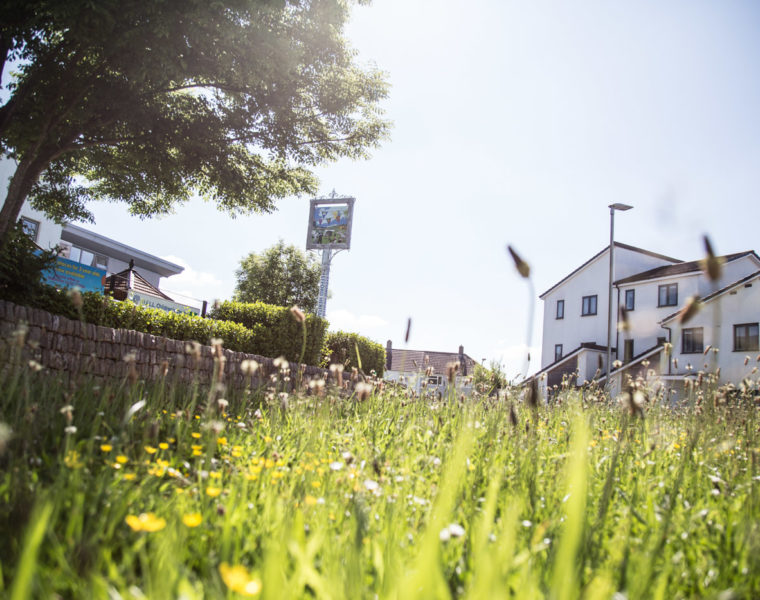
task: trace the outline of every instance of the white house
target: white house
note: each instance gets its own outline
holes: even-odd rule
[[[181,266],[82,227],[69,223],[62,225],[56,223],[42,212],[32,208],[29,203],[25,202],[18,217],[26,231],[39,247],[44,249],[61,248],[60,256],[91,267],[95,267],[105,270],[108,275],[121,272],[129,268],[131,263],[139,274],[154,287],[159,288],[161,278],[179,274],[185,269]],[[0,205],[4,204],[8,181],[15,167],[14,161],[0,158],[0,191],[2,198]]]
[[[709,345],[720,350],[711,354],[711,367],[720,368],[721,382],[734,381],[740,377],[746,353],[757,349],[757,324],[760,319],[760,303],[752,288],[753,279],[760,271],[760,258],[753,250],[721,257],[723,264],[721,279],[712,283],[703,271],[701,261],[686,262],[616,242],[613,275],[613,307],[611,329],[611,357],[623,364],[611,372],[610,382],[613,394],[620,389],[626,375],[655,372],[665,383],[704,369],[704,361],[694,360]],[[541,369],[537,375],[545,393],[569,377],[576,386],[592,380],[606,381],[607,300],[609,285],[609,245],[540,296],[544,303],[544,326]],[[678,315],[692,295],[704,301],[704,310],[682,329],[678,325]],[[672,357],[663,352],[666,341],[673,345]],[[721,310],[721,305],[730,303],[733,311]],[[732,342],[735,325],[738,343]],[[740,303],[731,295],[743,296]]]

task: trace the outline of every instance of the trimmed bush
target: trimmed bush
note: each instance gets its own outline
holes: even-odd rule
[[[108,327],[131,329],[151,334],[179,340],[194,340],[208,345],[213,337],[222,339],[224,347],[231,350],[249,353],[256,353],[256,329],[252,330],[236,323],[207,319],[193,315],[166,312],[139,306],[127,301],[117,301],[99,294],[84,294],[83,298],[82,315],[85,321]]]
[[[214,307],[210,314],[211,318],[238,323],[254,331],[256,353],[271,357],[284,356],[290,361],[299,361],[302,353],[303,341],[303,325],[296,321],[289,308],[271,305],[260,302],[248,303],[225,301]],[[305,318],[306,332],[306,343],[301,362],[311,365],[318,365],[322,357],[327,321],[312,314],[307,314]]]
[[[81,306],[77,309],[72,300],[72,295],[67,291],[45,286],[44,292],[22,302],[23,305],[40,309],[72,319],[81,319],[85,322],[105,327],[129,329],[183,341],[193,340],[208,345],[213,337],[222,339],[224,347],[231,350],[253,354],[257,353],[255,340],[258,328],[251,330],[237,323],[203,318],[198,316],[165,312],[160,310],[142,307],[126,301],[122,302],[100,294],[90,292],[81,294]]]
[[[329,332],[326,337],[325,348],[322,363],[323,367],[335,363],[343,364],[346,369],[360,366],[356,354],[358,348],[362,371],[369,373],[374,370],[378,377],[382,377],[385,367],[386,355],[384,346],[358,334],[340,331],[337,332]]]
[[[185,314],[171,313],[139,306],[127,301],[118,301],[98,293],[81,293],[81,305],[78,309],[72,301],[72,293],[44,285],[43,290],[30,299],[21,301],[24,305],[45,310],[72,319],[79,319],[96,325],[133,330],[183,341],[194,340],[208,345],[211,338],[221,338],[226,349],[269,357],[285,356],[291,362],[302,362],[309,365],[319,365],[326,355],[325,340],[327,321],[312,314],[306,315],[306,342],[304,350],[303,326],[292,315],[289,308],[257,303],[223,302],[212,310],[209,318]],[[355,337],[358,342],[365,371],[373,369],[381,373],[385,349],[355,334],[341,334]],[[373,344],[382,350],[379,370],[373,353],[370,349]],[[355,366],[355,359],[348,361],[347,366]]]

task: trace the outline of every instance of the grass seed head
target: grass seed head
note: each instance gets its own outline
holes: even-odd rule
[[[621,304],[619,314],[620,312],[620,317],[618,325],[618,330],[622,332],[626,332],[630,331],[630,323],[628,314],[628,310],[623,306]]]
[[[515,264],[517,270],[521,277],[526,278],[530,278],[530,267],[518,254],[511,245],[508,245],[507,248]]]
[[[695,295],[688,298],[684,307],[679,314],[679,324],[685,324],[689,321],[698,313],[701,308],[701,303],[698,296]]]
[[[240,366],[242,373],[246,376],[250,376],[254,375],[259,368],[259,363],[252,359],[247,359],[242,361]]]
[[[305,313],[297,306],[295,305],[290,308],[290,312],[293,318],[299,323],[305,323]]]
[[[360,382],[356,384],[355,390],[357,397],[359,401],[363,401],[369,398],[372,392],[373,388],[371,384],[366,382]]]
[[[706,235],[703,238],[705,248],[706,256],[702,263],[702,268],[710,280],[714,282],[718,281],[721,278],[723,259],[716,257],[709,239]]]
[[[455,380],[456,375],[460,367],[459,362],[455,361],[451,361],[453,362],[448,363],[446,367],[446,373],[449,384],[453,384]]]
[[[530,381],[526,389],[525,396],[525,403],[533,409],[537,409],[540,399],[540,392],[539,392],[537,379],[534,376]]]

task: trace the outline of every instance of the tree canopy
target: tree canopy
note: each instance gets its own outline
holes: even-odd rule
[[[0,151],[17,162],[0,216],[0,238],[4,237],[26,199],[58,220],[92,217],[85,204],[91,200],[125,201],[134,215],[147,216],[164,213],[198,193],[231,214],[273,211],[276,198],[317,191],[316,179],[309,168],[341,157],[360,158],[387,136],[389,127],[378,104],[388,94],[384,74],[372,66],[361,66],[342,34],[353,0],[165,0],[147,3],[143,0],[6,0],[0,7],[0,74],[10,67],[13,71],[0,108]]]
[[[241,260],[240,267],[236,272],[237,281],[234,299],[243,302],[254,302],[258,301],[281,306],[291,306],[296,305],[308,312],[315,312],[318,300],[321,265],[314,256],[306,253],[294,245],[286,245],[281,239],[278,243],[260,253],[251,253]]]

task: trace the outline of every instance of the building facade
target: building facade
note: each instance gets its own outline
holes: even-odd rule
[[[178,265],[80,226],[69,223],[61,225],[46,216],[44,212],[33,209],[29,202],[25,202],[19,215],[19,220],[27,233],[40,248],[47,249],[58,248],[60,257],[105,271],[107,276],[133,268],[138,273],[155,288],[160,288],[161,279],[181,273],[185,269]],[[15,168],[15,162],[3,158],[0,162],[0,190],[2,194],[2,201],[4,205],[8,182]]]
[[[721,257],[722,271],[719,281],[710,281],[698,260],[686,262],[616,242],[614,255],[612,320],[610,324],[612,361],[609,385],[612,393],[620,390],[628,376],[656,374],[665,384],[705,370],[705,361],[696,360],[708,345],[714,350],[706,367],[720,368],[721,382],[735,381],[742,374],[746,352],[757,350],[757,324],[760,319],[760,301],[756,301],[753,279],[760,271],[760,258],[753,250]],[[541,369],[537,375],[544,393],[549,393],[565,379],[575,385],[594,380],[607,383],[607,301],[609,286],[609,246],[600,252],[540,296],[544,303],[544,326]],[[681,324],[678,318],[685,305],[694,298],[701,299],[703,309],[695,322],[699,325]],[[730,304],[733,310],[721,309],[721,303]]]

